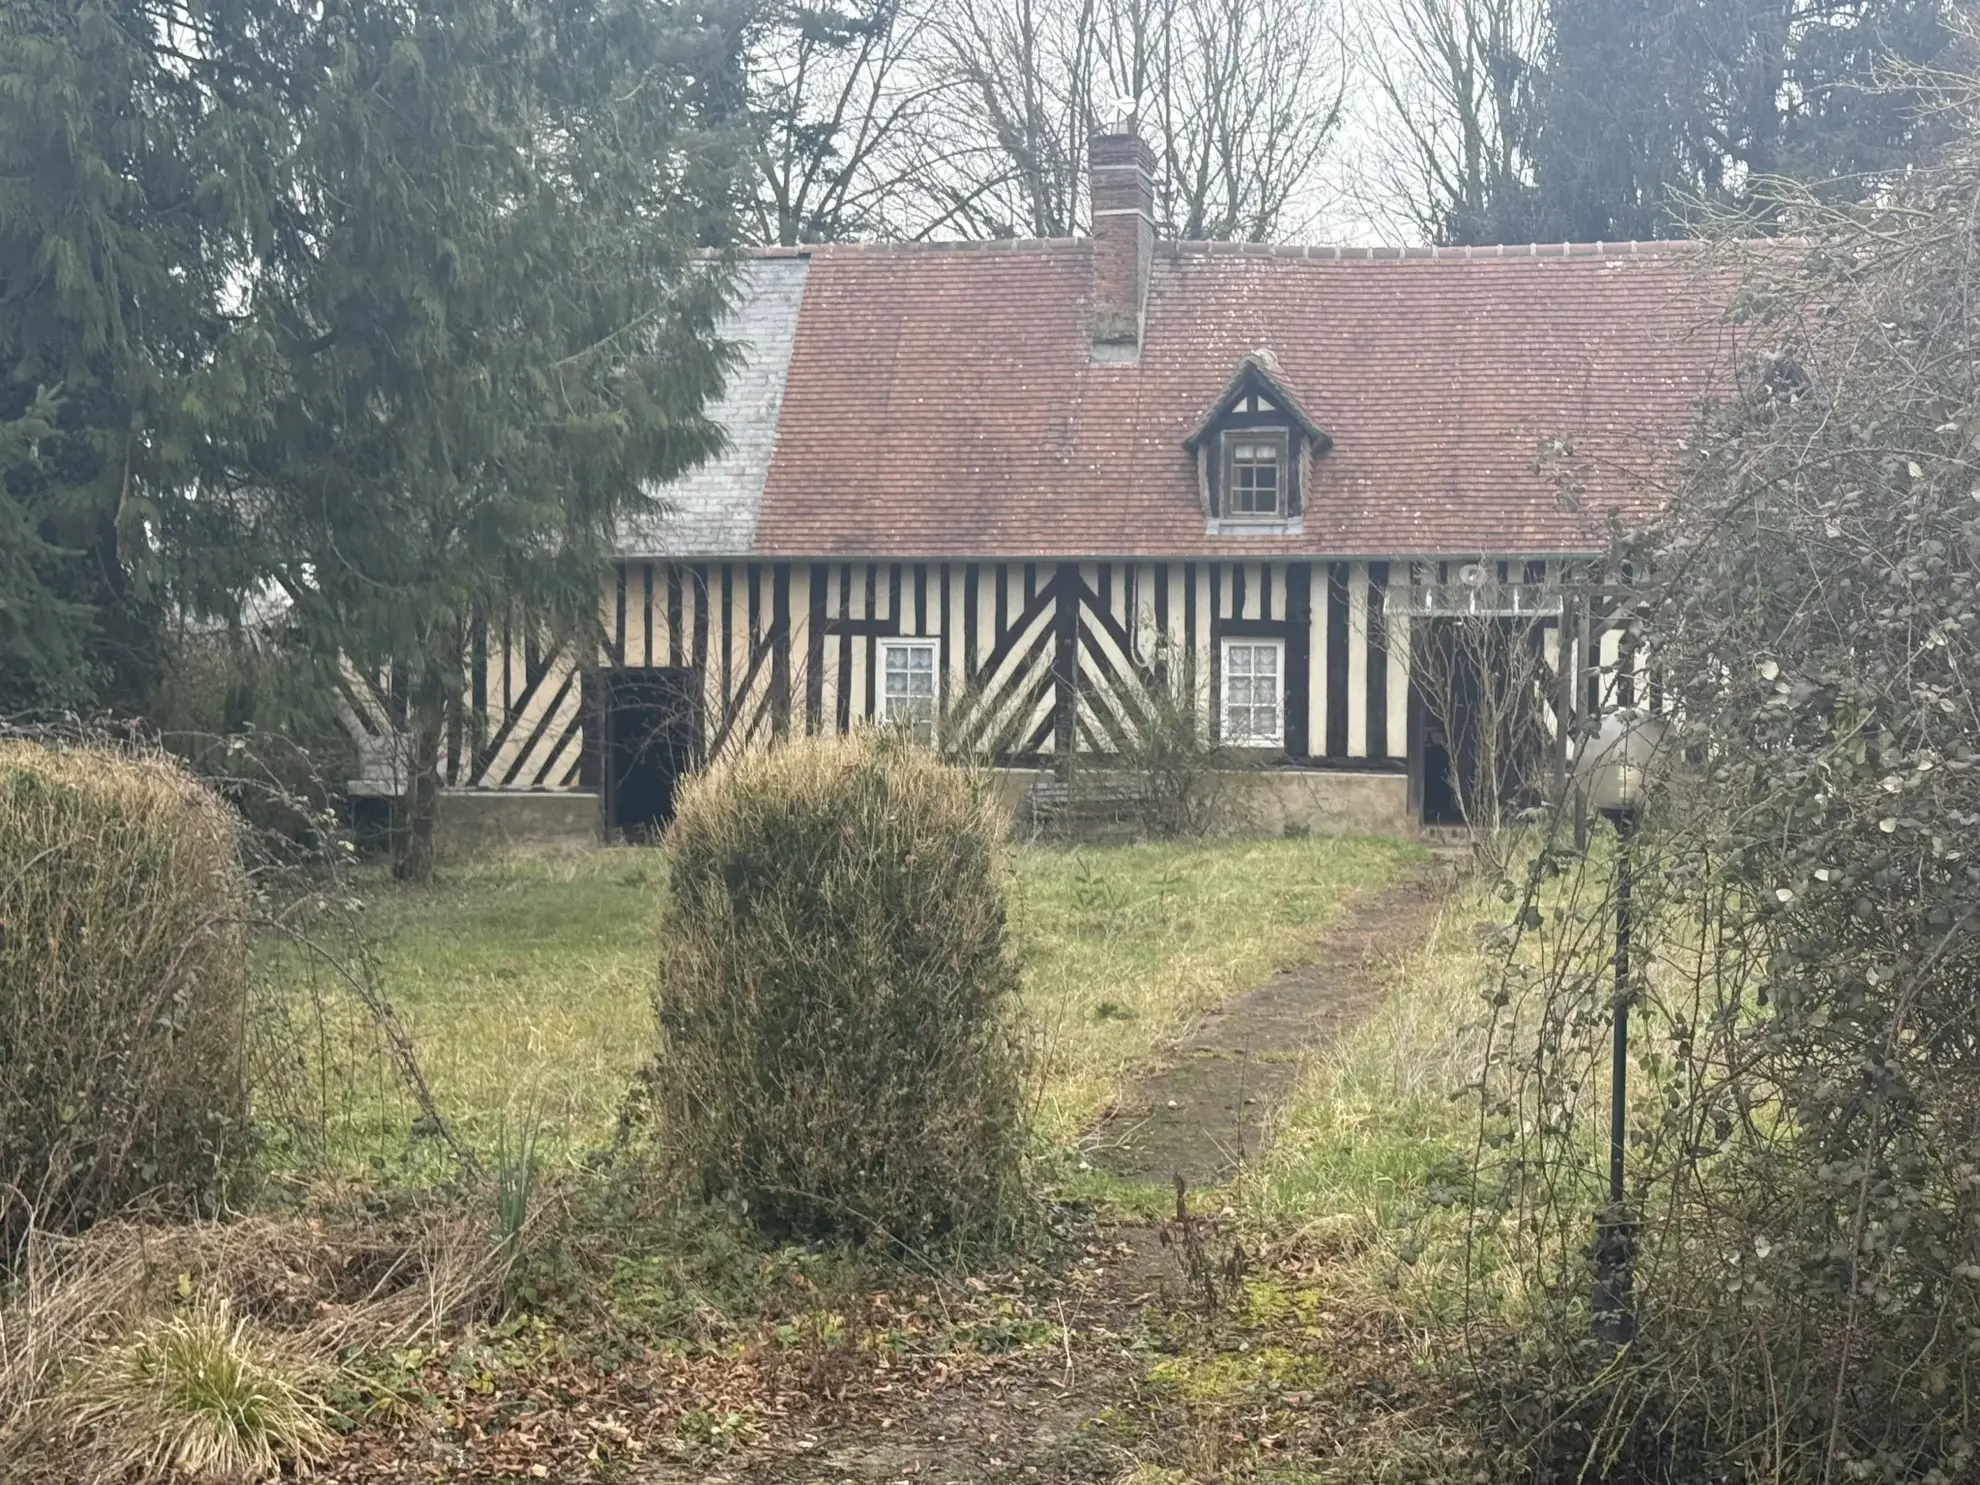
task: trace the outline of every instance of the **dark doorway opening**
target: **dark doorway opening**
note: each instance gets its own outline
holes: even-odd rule
[[[1462,748],[1454,758],[1450,739],[1441,722],[1428,722],[1424,728],[1422,746],[1423,786],[1422,823],[1432,826],[1461,826],[1464,822],[1464,810],[1453,768],[1462,766]]]
[[[602,672],[604,809],[607,831],[634,840],[653,840],[673,816],[675,793],[680,778],[695,765],[701,746],[700,690],[695,671],[683,668],[622,668]]]
[[[1411,698],[1413,766],[1419,769],[1421,821],[1427,826],[1467,826],[1478,811],[1492,815],[1491,824],[1504,824],[1533,801],[1547,754],[1542,691],[1548,674],[1539,622],[1526,617],[1439,618],[1414,625]]]

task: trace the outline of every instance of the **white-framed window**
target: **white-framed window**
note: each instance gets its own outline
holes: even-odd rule
[[[1222,699],[1222,740],[1232,746],[1283,747],[1283,716],[1284,642],[1276,639],[1227,638],[1223,641],[1221,675]]]
[[[880,708],[882,721],[904,727],[916,741],[928,746],[934,743],[938,697],[936,659],[937,646],[933,640],[883,640],[880,644],[881,675]]]

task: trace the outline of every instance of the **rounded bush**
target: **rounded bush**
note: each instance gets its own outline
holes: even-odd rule
[[[1019,974],[1007,946],[998,816],[975,782],[896,737],[875,732],[837,740],[809,740],[737,758],[687,787],[668,838],[670,890],[656,1003],[659,1040],[653,1090],[663,1138],[711,1198],[745,1201],[754,1221],[783,1235],[918,1239],[943,1233],[984,1236],[1011,1210],[1020,1175],[1022,1064],[1011,1018]]]
[[[9,1252],[30,1226],[73,1232],[143,1197],[180,1211],[207,1205],[246,1151],[248,1100],[243,1050],[246,978],[243,918],[246,897],[233,818],[223,803],[170,760],[97,748],[58,748],[0,740],[0,1241]]]

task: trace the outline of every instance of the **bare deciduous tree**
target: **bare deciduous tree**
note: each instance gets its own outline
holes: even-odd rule
[[[1309,224],[1319,162],[1341,120],[1347,46],[1332,0],[1084,0],[1057,5],[1038,0],[947,0],[934,19],[944,80],[945,171],[930,180],[934,216],[951,229],[971,234],[1067,235],[1083,225],[1086,139],[1095,128],[1135,117],[1156,154],[1159,229],[1176,237],[1258,240],[1296,234]]]
[[[1049,0],[952,0],[938,13],[938,68],[947,83],[943,134],[953,168],[927,179],[938,222],[965,235],[1067,236],[1075,230],[1084,193],[1083,151],[1099,105],[1099,0],[1078,0],[1070,6]]]
[[[916,159],[908,140],[921,123],[933,87],[916,64],[924,38],[922,14],[897,0],[827,0],[823,3],[775,4],[751,32],[748,61],[757,168],[755,211],[758,240],[786,245],[897,233],[899,200]]]
[[[1525,235],[1534,123],[1534,86],[1546,42],[1547,20],[1543,0],[1397,0],[1374,15],[1366,43],[1382,118],[1372,133],[1384,143],[1374,164],[1383,211],[1413,233],[1446,243],[1507,241]]]
[[[1345,41],[1330,11],[1312,0],[1165,0],[1158,64],[1148,105],[1159,160],[1158,208],[1169,230],[1183,238],[1262,241],[1309,224],[1290,220],[1340,122],[1345,84]]]

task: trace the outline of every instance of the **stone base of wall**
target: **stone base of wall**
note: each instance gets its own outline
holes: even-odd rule
[[[1004,808],[1015,825],[1021,829],[1028,824],[1027,792],[1034,783],[1051,777],[1046,771],[1030,769],[998,768],[989,771],[988,775],[993,796]]]
[[[1222,833],[1272,837],[1304,830],[1316,834],[1352,834],[1412,838],[1419,833],[1408,811],[1408,779],[1402,774],[1312,770],[1265,770],[1225,775],[1224,785],[1231,799]]]
[[[1228,837],[1281,836],[1290,833],[1357,834],[1412,839],[1420,833],[1408,810],[1408,780],[1403,774],[1328,770],[1264,770],[1220,772],[1214,779],[1210,834]],[[1027,797],[1033,785],[1052,777],[1044,770],[1000,769],[992,774],[998,799],[1010,810],[1021,834],[1033,828]],[[1132,821],[1089,817],[1064,832],[1075,838],[1101,842],[1135,838],[1136,828]]]
[[[1217,775],[1212,834],[1230,837],[1264,837],[1303,832],[1410,838],[1419,833],[1407,810],[1407,779],[1399,774],[1317,770],[1234,771]],[[441,794],[437,827],[438,849],[456,854],[514,846],[584,850],[601,840],[599,795],[586,791],[542,791],[448,790]],[[1030,830],[1027,795],[1033,784],[1052,776],[1041,770],[994,769],[991,784],[1022,834]],[[1105,841],[1132,839],[1137,831],[1131,820],[1085,822],[1073,832],[1078,838]]]
[[[442,791],[435,834],[439,851],[456,854],[513,846],[581,850],[600,843],[600,800],[596,792],[563,790],[520,792],[463,789]]]

